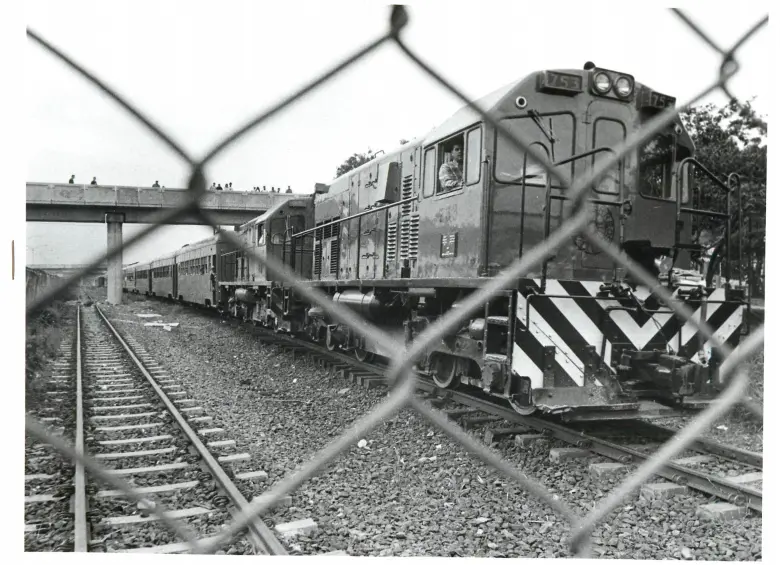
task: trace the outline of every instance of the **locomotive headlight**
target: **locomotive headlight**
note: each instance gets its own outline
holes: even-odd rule
[[[599,72],[594,76],[593,83],[595,88],[598,92],[602,94],[606,93],[610,90],[611,86],[611,81],[608,75],[603,72]]]
[[[625,98],[631,95],[633,89],[633,85],[631,80],[626,77],[622,76],[617,79],[615,86],[615,90],[618,96]]]

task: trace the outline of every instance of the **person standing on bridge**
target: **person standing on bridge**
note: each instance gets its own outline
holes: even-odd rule
[[[72,174],[69,180],[69,184],[74,184],[75,180],[75,173],[73,176]]]
[[[224,190],[223,189],[221,186],[221,184],[218,184],[215,189],[215,190],[220,191]]]
[[[91,185],[96,185],[98,184],[96,180],[96,176],[95,178],[94,176],[90,184]]]
[[[160,188],[159,181],[156,180],[152,186],[154,188]]]
[[[294,191],[292,191],[290,186],[288,184],[288,187],[286,191],[287,194],[290,194]]]
[[[216,190],[216,184],[217,183],[213,182],[211,187],[209,188],[212,190]]]

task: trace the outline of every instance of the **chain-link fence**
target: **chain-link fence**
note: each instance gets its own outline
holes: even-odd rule
[[[248,524],[286,494],[290,494],[389,417],[408,405],[477,457],[492,466],[539,499],[571,524],[571,552],[588,557],[590,533],[633,491],[654,474],[666,462],[685,449],[718,418],[740,402],[760,418],[763,411],[744,397],[749,378],[745,360],[763,346],[763,326],[746,337],[735,352],[716,338],[708,324],[697,319],[686,305],[673,300],[669,291],[618,248],[601,238],[589,225],[591,210],[585,205],[589,187],[596,186],[605,174],[630,152],[657,134],[674,120],[678,112],[719,89],[732,99],[728,82],[740,69],[735,57],[740,47],[768,22],[768,15],[752,25],[731,48],[723,49],[683,12],[672,10],[692,31],[722,56],[716,80],[680,107],[664,110],[614,149],[609,159],[600,160],[590,172],[569,182],[540,150],[531,146],[531,141],[515,135],[473,103],[407,45],[401,35],[409,20],[406,8],[397,5],[391,9],[388,31],[220,141],[202,160],[196,160],[140,111],[83,67],[35,33],[28,29],[27,36],[93,83],[146,126],[190,166],[189,201],[180,208],[162,211],[151,224],[123,243],[125,249],[157,230],[160,226],[188,214],[197,214],[204,222],[217,227],[209,212],[200,208],[199,201],[206,192],[205,165],[240,138],[384,44],[391,43],[435,81],[463,101],[515,147],[535,158],[568,193],[574,205],[568,219],[542,243],[526,253],[498,275],[488,279],[459,306],[440,318],[407,346],[347,310],[337,305],[317,289],[301,285],[292,272],[276,260],[250,252],[275,277],[296,288],[300,294],[339,321],[349,325],[370,343],[407,347],[408,354],[396,358],[389,368],[390,391],[386,398],[296,472],[283,479],[237,517],[231,525],[209,541],[198,540],[186,525],[172,518],[160,504],[152,512],[189,544],[194,552],[212,553],[245,529]],[[610,493],[608,497],[584,517],[547,491],[543,485],[505,461],[442,414],[415,397],[415,379],[412,366],[430,344],[456,329],[500,290],[536,268],[560,246],[580,234],[664,300],[678,316],[688,320],[706,340],[710,340],[724,360],[720,370],[728,385],[714,402]],[[29,433],[54,446],[61,453],[83,464],[88,473],[124,492],[130,499],[141,502],[142,496],[122,480],[106,472],[96,461],[47,431],[41,424],[28,416],[25,427]],[[28,316],[51,303],[92,269],[122,251],[116,247],[27,306]],[[227,238],[235,245],[240,243],[235,234],[226,233]]]

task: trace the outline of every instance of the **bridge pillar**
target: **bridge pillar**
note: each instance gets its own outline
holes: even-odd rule
[[[118,305],[122,303],[122,269],[123,261],[121,249],[117,256],[107,260],[107,299],[110,304]],[[107,227],[107,247],[109,252],[122,245],[122,227],[124,219],[124,214],[110,213],[105,214],[105,220]]]

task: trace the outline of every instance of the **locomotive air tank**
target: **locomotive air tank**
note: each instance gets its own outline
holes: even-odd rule
[[[356,290],[344,290],[346,291],[334,293],[333,301],[338,304],[345,306],[358,313],[368,320],[373,321],[378,321],[381,316],[387,313],[388,309],[375,295],[373,292],[366,293]]]

